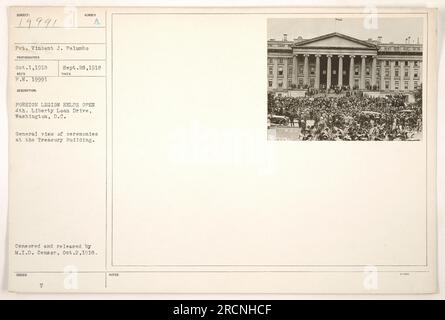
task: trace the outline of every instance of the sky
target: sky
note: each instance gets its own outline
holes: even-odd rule
[[[293,19],[281,18],[277,19],[273,18],[268,20],[268,39],[282,40],[284,32],[288,34],[288,41],[301,36],[305,39],[319,36],[333,32],[337,32],[363,40],[370,38],[376,40],[378,36],[382,36],[384,43],[392,42],[397,43],[405,43],[405,38],[411,35],[412,43],[417,43],[417,37],[422,44],[422,30],[423,22],[423,18],[378,18],[376,28],[372,29],[364,27],[364,19],[358,18],[345,18],[341,21],[337,21],[333,18],[326,19],[326,18],[313,19],[291,18]]]

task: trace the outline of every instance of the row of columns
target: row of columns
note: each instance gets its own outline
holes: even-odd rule
[[[366,82],[366,58],[369,57],[365,55],[361,55],[361,68],[359,86],[360,89],[365,89]],[[317,90],[320,86],[320,62],[321,54],[315,54],[315,82],[314,86]],[[349,84],[352,88],[354,84],[355,72],[355,55],[349,55],[350,62],[349,65]],[[304,54],[303,81],[305,85],[309,85],[309,54]],[[373,86],[377,84],[377,56],[372,56],[371,73],[371,85]],[[343,63],[344,55],[338,55],[338,86],[343,86]],[[331,87],[332,63],[331,59],[333,55],[327,53],[327,87]],[[292,74],[292,83],[297,84],[298,63],[297,59],[297,55],[293,55]],[[385,61],[381,60],[380,75],[380,89],[385,89]],[[388,89],[394,90],[394,65],[395,61],[391,60],[390,63],[390,88]],[[413,75],[414,71],[414,62],[410,61],[409,91],[414,89]],[[278,66],[277,59],[274,59],[273,70],[274,77],[272,86],[277,87],[277,83]],[[284,59],[283,76],[284,79],[288,79],[288,64],[287,59]],[[400,70],[400,86],[404,86],[404,67],[402,63]],[[285,80],[283,83],[284,88],[287,88],[287,81]]]
[[[366,60],[367,56],[362,54],[361,59],[361,66],[360,81],[359,85],[360,89],[365,89]],[[309,54],[304,54],[303,82],[305,85],[309,84]],[[315,54],[316,61],[315,64],[315,88],[319,89],[320,83],[320,54]],[[338,55],[338,86],[343,86],[343,61],[344,55]],[[327,54],[327,84],[326,82],[327,87],[331,87],[332,63],[331,59],[333,55]],[[354,82],[354,55],[350,55],[349,84],[351,87]],[[375,85],[377,80],[376,77],[376,69],[377,67],[376,56],[372,56],[372,61],[371,84]],[[298,56],[294,55],[293,60],[293,83],[296,84],[297,80],[297,57]]]

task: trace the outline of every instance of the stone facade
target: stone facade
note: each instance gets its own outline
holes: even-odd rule
[[[388,43],[383,43],[381,39],[375,40],[370,39],[364,41],[335,32],[310,39],[299,38],[288,42],[286,35],[280,40],[268,40],[268,91],[284,91],[307,88],[322,89],[336,87],[345,87],[350,89],[369,90],[387,92],[411,92],[422,83],[422,44],[412,44],[410,40],[402,44]]]

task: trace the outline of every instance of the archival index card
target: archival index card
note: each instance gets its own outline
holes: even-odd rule
[[[176,8],[12,7],[9,11],[9,114],[10,136],[9,235],[10,266],[9,289],[18,292],[221,292],[250,293],[430,293],[436,290],[435,142],[436,100],[436,11],[432,9],[377,9],[371,12],[362,9],[234,8]]]

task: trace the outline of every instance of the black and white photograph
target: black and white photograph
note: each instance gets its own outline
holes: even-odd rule
[[[375,21],[356,18],[337,18],[300,19],[296,18],[290,19],[274,18],[268,20],[267,65],[268,96],[267,115],[268,140],[387,141],[414,141],[422,140],[422,130],[423,24],[423,18],[376,18]]]

